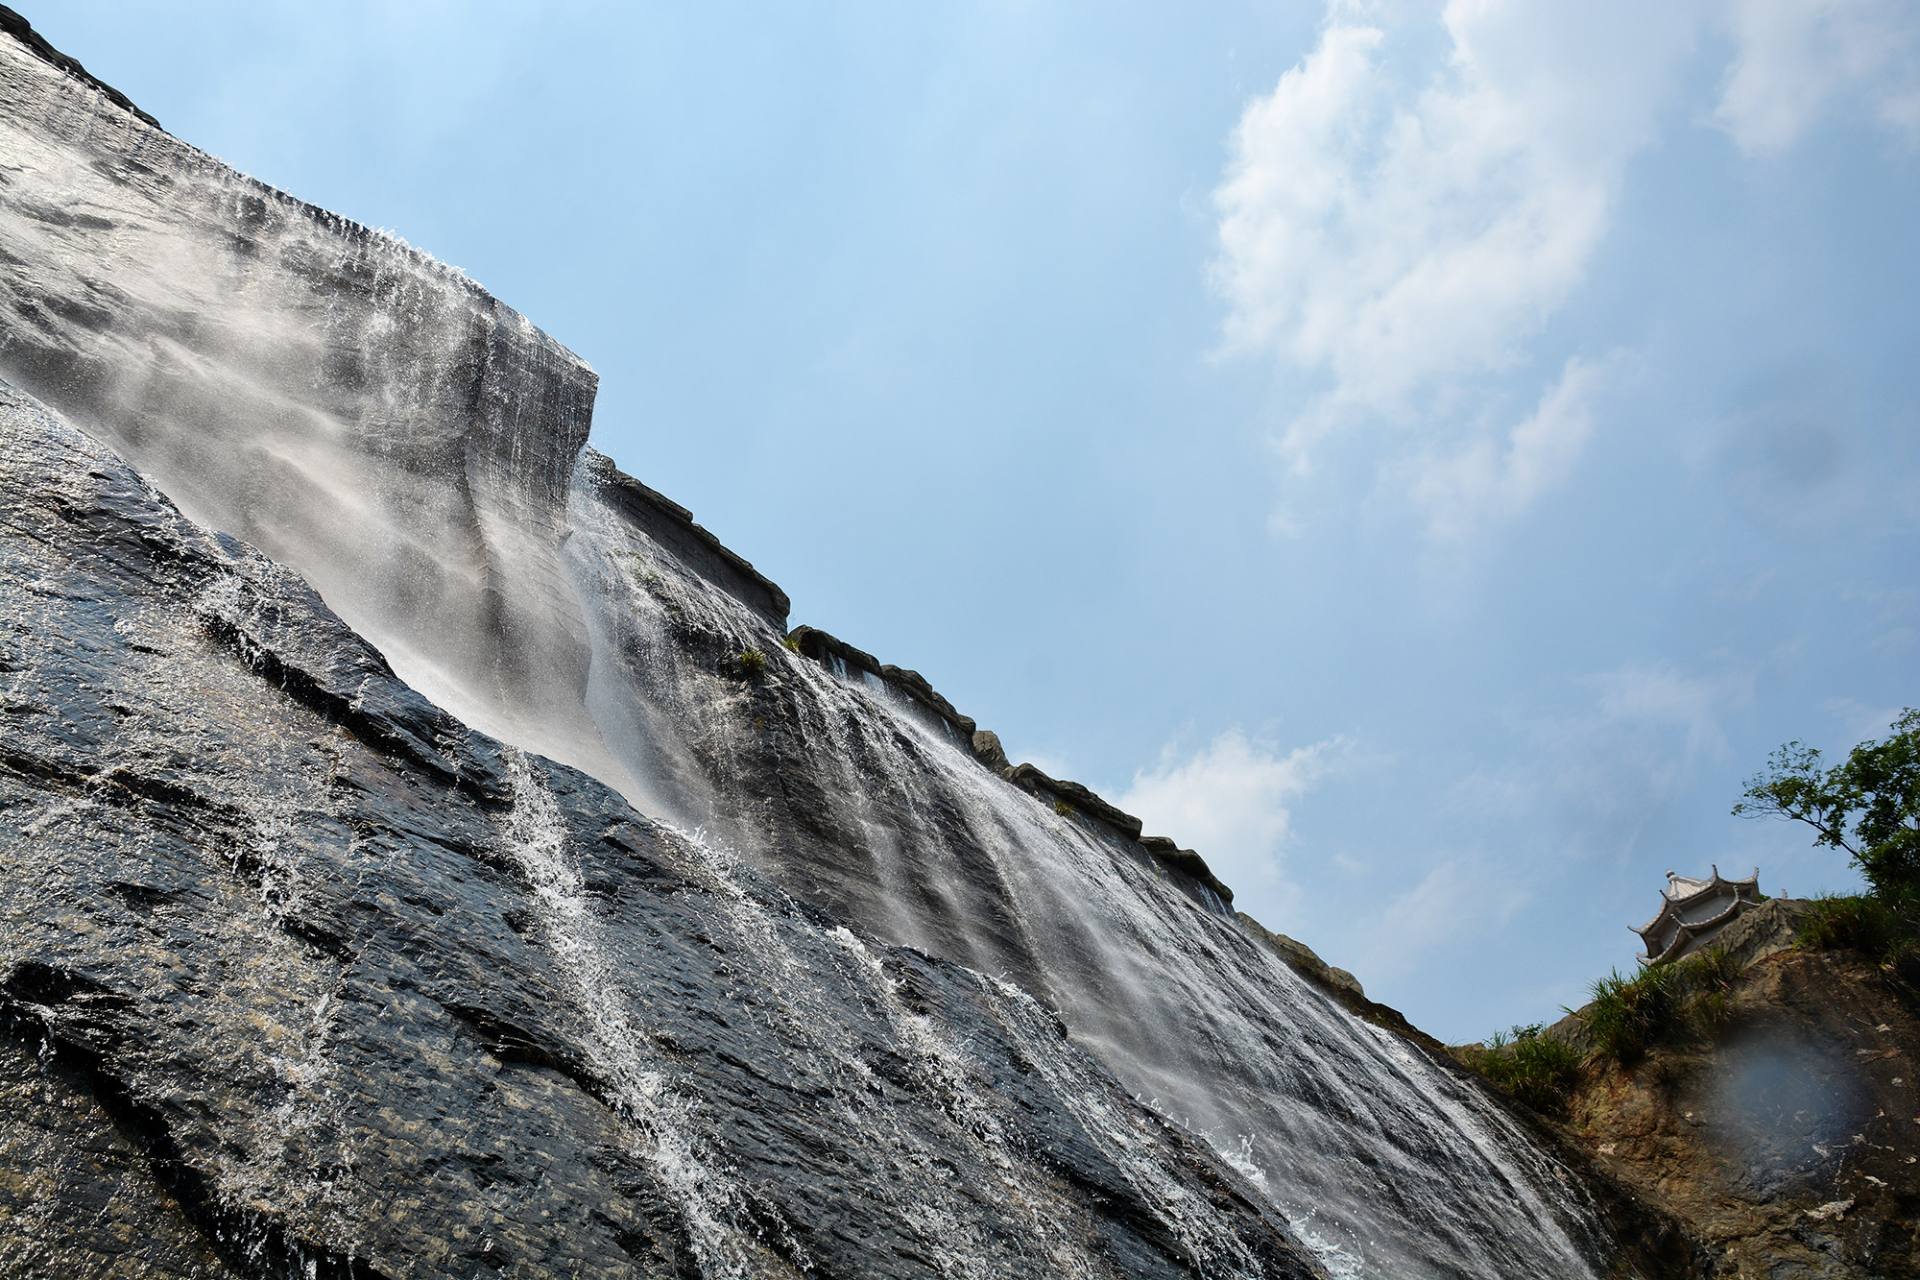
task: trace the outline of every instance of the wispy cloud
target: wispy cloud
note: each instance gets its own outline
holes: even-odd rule
[[[1594,429],[1596,402],[1621,364],[1621,357],[1598,361],[1569,359],[1558,381],[1547,390],[1533,412],[1500,438],[1488,432],[1458,447],[1451,455],[1423,458],[1415,465],[1410,483],[1411,496],[1427,517],[1429,533],[1440,539],[1460,539],[1486,526],[1515,517],[1569,476]]]
[[[1632,665],[1595,676],[1589,681],[1598,694],[1594,723],[1605,727],[1677,732],[1684,747],[1683,763],[1724,754],[1728,746],[1724,723],[1728,713],[1751,702],[1754,680],[1752,671],[1740,670],[1704,675],[1686,673],[1667,665],[1644,666]]]
[[[1920,142],[1920,11],[1907,0],[1744,0],[1728,7],[1728,21],[1736,52],[1724,78],[1715,118],[1745,153],[1777,152],[1797,142],[1811,126],[1839,105],[1861,107],[1908,142]]]
[[[1225,334],[1235,350],[1265,352],[1289,366],[1326,375],[1328,387],[1285,431],[1282,448],[1298,464],[1317,440],[1375,414],[1393,414],[1436,385],[1508,367],[1585,274],[1609,224],[1628,160],[1649,140],[1676,63],[1692,42],[1691,24],[1666,5],[1553,7],[1498,3],[1454,3],[1443,14],[1443,47],[1426,58],[1391,59],[1396,36],[1341,4],[1331,10],[1316,49],[1247,108],[1234,135],[1229,169],[1215,196],[1220,217],[1215,282],[1229,305]]]
[[[1262,909],[1281,919],[1299,893],[1286,873],[1284,851],[1292,826],[1291,807],[1347,755],[1349,746],[1339,738],[1287,751],[1252,738],[1239,729],[1229,729],[1196,750],[1183,752],[1169,746],[1152,768],[1139,771],[1116,803],[1142,818],[1150,833],[1164,833],[1201,852],[1215,872],[1244,898],[1258,899]]]
[[[1528,878],[1503,873],[1482,863],[1454,858],[1435,865],[1424,877],[1388,901],[1352,941],[1355,967],[1370,981],[1391,981],[1402,976],[1437,951],[1484,942],[1484,930],[1506,924],[1529,901]],[[1462,929],[1462,921],[1474,921],[1477,932]]]
[[[1587,443],[1605,430],[1594,407],[1610,362],[1595,350],[1547,338],[1548,325],[1581,292],[1612,229],[1637,155],[1693,117],[1678,109],[1701,48],[1731,47],[1712,118],[1747,154],[1790,146],[1821,115],[1849,104],[1920,141],[1920,11],[1900,0],[1769,0],[1696,7],[1644,0],[1606,5],[1536,5],[1517,0],[1451,0],[1434,26],[1423,10],[1331,0],[1315,47],[1242,112],[1214,198],[1219,226],[1212,280],[1226,307],[1223,331],[1228,351],[1270,359],[1308,382],[1275,439],[1290,476],[1299,481],[1334,438],[1373,440],[1371,470],[1401,484],[1431,537],[1445,541],[1516,518],[1573,477]],[[1529,400],[1538,408],[1505,433],[1496,425]],[[1276,529],[1300,528],[1292,501],[1274,519]],[[1527,390],[1539,366],[1560,371]]]
[[[1507,761],[1468,772],[1455,784],[1451,806],[1456,816],[1469,815],[1493,833],[1525,830],[1562,865],[1572,858],[1628,855],[1702,768],[1724,761],[1729,750],[1729,721],[1752,703],[1756,671],[1735,662],[1708,673],[1657,663],[1626,665],[1582,678],[1572,686],[1582,694],[1576,706],[1517,720],[1509,732],[1524,748]]]
[[[1902,712],[1903,708],[1891,705],[1870,705],[1852,697],[1841,696],[1825,699],[1824,707],[1832,721],[1840,727],[1840,733],[1834,741],[1833,757],[1838,760],[1858,742],[1886,737],[1890,727]]]

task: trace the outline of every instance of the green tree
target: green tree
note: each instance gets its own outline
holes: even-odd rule
[[[1815,843],[1847,852],[1877,894],[1894,907],[1920,908],[1920,711],[1909,707],[1893,723],[1888,737],[1858,744],[1843,763],[1827,767],[1819,750],[1794,740],[1772,753],[1766,770],[1748,780],[1744,799],[1732,808],[1735,815],[1781,817],[1804,823],[1815,831]]]

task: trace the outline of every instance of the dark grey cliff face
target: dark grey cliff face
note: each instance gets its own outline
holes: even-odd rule
[[[554,556],[572,467],[587,434],[595,379],[583,363],[465,277],[383,233],[373,232],[248,179],[127,112],[10,39],[0,40],[0,370],[133,459],[188,513],[207,517],[302,570],[348,620],[368,633],[443,706],[477,708],[533,746],[540,723],[549,737],[587,744],[564,717],[584,676],[586,650]],[[581,762],[611,773],[611,763],[590,753]]]
[[[262,976],[244,1012],[182,1032],[246,1090],[202,1094],[137,1071],[95,1087],[147,1016],[172,1027],[179,1010],[95,1000],[57,974],[99,974],[54,946],[82,902],[119,900],[103,881],[16,900],[37,947],[14,1025],[45,1028],[134,1008],[94,1041],[77,1032],[39,1087],[72,1089],[76,1145],[121,1169],[160,1098],[181,1097],[195,1121],[154,1120],[197,1173],[169,1190],[190,1222],[233,1201],[286,1220],[261,1239],[357,1242],[350,1221],[390,1218],[387,1258],[487,1257],[456,1210],[485,1182],[473,1213],[526,1194],[563,1224],[629,1181],[661,1206],[647,1225],[581,1226],[689,1268],[971,1275],[1025,1268],[1290,1272],[1277,1220],[1340,1277],[1600,1276],[1621,1259],[1580,1178],[1479,1086],[1307,980],[1233,916],[1200,860],[1069,785],[1000,764],[921,678],[785,627],[787,598],[674,506],[584,446],[593,378],[580,362],[454,270],[226,170],[10,40],[0,44],[0,370],[125,458],[202,525],[248,538],[343,619],[289,663],[243,624],[258,589],[170,579],[153,590],[263,662],[298,707],[209,721],[187,688],[156,719],[103,718],[65,792],[23,765],[19,785],[83,799],[128,751],[212,785],[235,773],[233,829],[179,836],[177,882],[225,874],[214,976],[193,972],[191,1011],[225,972]],[[438,1030],[396,1038],[384,1084],[372,1061],[379,1030],[417,1005],[332,1031],[347,1005],[315,1006],[332,969],[278,973],[302,945],[356,958],[361,886],[404,936],[383,941],[376,983],[418,994],[500,1062],[536,1066],[598,1106],[606,1137],[487,1094],[426,1107],[452,1052]],[[101,847],[135,863],[162,846],[137,834],[163,817],[128,804],[83,811],[114,830],[8,822],[9,856],[83,867]],[[300,1125],[337,1105],[361,1108],[330,1148],[243,1193],[270,1114]],[[551,1146],[621,1165],[575,1199],[523,1191]],[[824,1079],[888,1077],[886,1042],[929,1091],[872,1108]],[[383,1151],[413,1200],[323,1199]],[[1122,1174],[1087,1173],[1021,1127],[1075,1126]],[[44,660],[9,676],[22,705],[64,706]],[[365,1053],[357,1094],[308,1059],[351,1042]],[[315,1076],[304,1092],[220,1059],[259,1053]],[[277,853],[215,858],[259,821],[268,849],[302,849],[284,880]],[[1125,1092],[1194,1132],[1233,1172],[1144,1119]],[[466,1182],[467,1152],[498,1128],[516,1144]],[[53,555],[70,531],[43,511],[19,531]],[[344,727],[359,755],[344,791],[330,771]],[[676,1117],[688,1119],[692,1173],[671,1174]],[[774,1190],[772,1168],[824,1191],[811,1203]],[[495,738],[584,771],[548,768],[485,744]],[[166,974],[168,945],[201,947],[193,930],[146,948]],[[460,895],[482,880],[504,896],[475,906]],[[425,1126],[389,1137],[387,1110]]]
[[[0,577],[0,716],[0,1275],[421,1276],[1224,1274],[1312,1277],[1278,1217],[1205,1150],[1131,1098],[1019,989],[915,952],[873,945],[770,888],[751,868],[647,821],[600,783],[473,733],[413,693],[294,576],[246,547],[193,526],[111,455],[0,386]]]

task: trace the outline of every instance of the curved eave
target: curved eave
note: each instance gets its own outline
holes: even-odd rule
[[[1712,878],[1704,882],[1702,887],[1680,897],[1670,897],[1662,890],[1662,905],[1656,915],[1645,926],[1629,927],[1643,937],[1672,912],[1676,912],[1716,892],[1729,889],[1734,891],[1737,901],[1741,890],[1750,890],[1757,895],[1757,866],[1748,878],[1737,880],[1726,879],[1719,874],[1716,866],[1713,870]]]
[[[1677,927],[1671,939],[1658,955],[1652,955],[1650,947],[1637,958],[1644,966],[1664,962],[1686,945],[1703,934],[1716,932],[1744,909],[1759,905],[1756,901],[1736,896],[1724,910],[1704,920],[1691,923],[1682,920],[1676,921]]]

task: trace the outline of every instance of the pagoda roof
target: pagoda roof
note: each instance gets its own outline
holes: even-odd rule
[[[1741,888],[1757,889],[1757,866],[1751,876],[1741,880],[1733,880],[1721,877],[1716,864],[1711,867],[1711,877],[1705,879],[1678,875],[1671,870],[1666,871],[1667,883],[1661,890],[1662,901],[1656,915],[1643,926],[1635,927],[1632,930],[1643,937],[1672,912],[1704,898],[1726,891],[1732,891],[1736,896]]]

